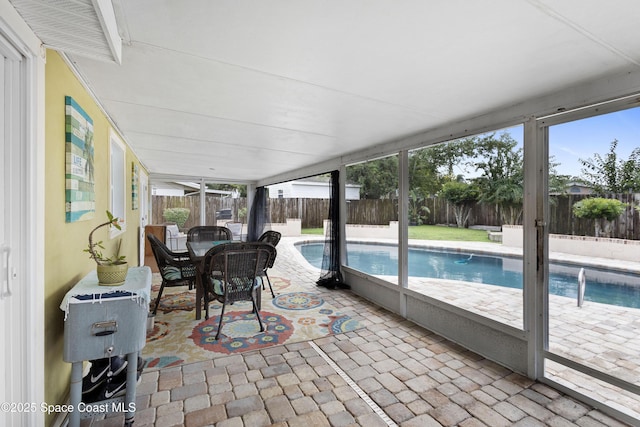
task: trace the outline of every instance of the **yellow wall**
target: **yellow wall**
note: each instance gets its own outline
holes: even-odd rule
[[[54,51],[48,51],[45,73],[46,84],[45,99],[45,163],[46,186],[45,191],[45,359],[45,399],[48,404],[65,404],[68,397],[71,364],[62,361],[64,317],[59,305],[65,294],[80,279],[95,268],[95,264],[83,250],[88,246],[88,235],[93,228],[106,221],[105,211],[109,209],[109,134],[111,127],[107,119],[60,56]],[[96,211],[93,220],[65,223],[65,96],[71,96],[94,121],[94,150]],[[106,249],[105,253],[109,254],[118,238],[122,237],[122,251],[131,267],[138,265],[138,244],[139,210],[132,210],[131,191],[131,174],[127,173],[127,191],[126,232],[112,240],[108,237],[108,229],[102,228],[93,235],[103,241]],[[127,147],[126,168],[131,171],[132,162],[140,163]],[[48,417],[46,424],[50,425],[54,418]]]

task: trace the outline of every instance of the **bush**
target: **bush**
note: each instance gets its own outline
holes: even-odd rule
[[[572,209],[575,216],[580,218],[597,219],[605,219],[609,221],[612,221],[618,218],[627,206],[627,204],[615,199],[597,198],[586,198],[574,204]]]
[[[168,222],[173,222],[177,224],[179,228],[182,228],[186,222],[189,216],[190,212],[189,208],[168,208],[163,211],[163,218]]]
[[[601,231],[600,220],[613,221],[619,217],[628,205],[627,204],[615,199],[597,198],[587,198],[575,203],[572,208],[574,215],[579,218],[595,219],[595,237],[601,237]],[[605,235],[609,236],[608,222],[605,227]]]
[[[439,195],[454,205],[454,214],[458,228],[466,228],[472,207],[477,203],[480,198],[480,193],[479,188],[475,185],[462,182],[450,181],[445,183],[439,193]]]

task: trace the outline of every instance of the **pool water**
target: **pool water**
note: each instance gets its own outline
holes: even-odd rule
[[[518,289],[522,289],[522,259],[516,258],[409,248],[409,276],[447,279],[494,285]],[[640,308],[640,276],[632,274],[585,267],[586,281],[584,300],[633,308]],[[398,276],[397,247],[389,245],[373,245],[349,243],[347,247],[348,265],[353,268],[374,275]],[[549,268],[549,288],[551,294],[577,299],[579,266],[564,264],[551,264]],[[321,268],[324,243],[309,243],[296,246],[311,265]]]

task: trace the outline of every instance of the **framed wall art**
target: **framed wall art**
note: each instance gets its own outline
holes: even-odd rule
[[[69,96],[65,96],[65,129],[66,163],[65,175],[66,181],[65,202],[66,222],[72,222],[93,219],[95,212],[94,150],[94,138],[93,119]]]
[[[134,162],[132,162],[132,210],[138,210],[139,201],[138,197],[139,173],[138,165]]]

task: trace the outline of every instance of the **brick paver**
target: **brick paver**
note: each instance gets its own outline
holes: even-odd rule
[[[347,291],[318,288],[314,283],[317,274],[297,264],[294,256],[286,256],[293,249],[282,243],[278,246],[279,258],[271,275],[287,277],[297,284],[319,294],[332,305],[361,323],[362,328],[345,334],[328,336],[314,341],[384,413],[392,422],[401,427],[462,426],[623,426],[626,425],[546,385],[532,381],[378,307]],[[307,342],[301,342],[144,373],[138,390],[136,426],[261,426],[303,427],[363,425],[367,427],[387,426],[385,422],[329,364]],[[98,426],[123,425],[121,416],[102,419],[83,420],[82,426]],[[625,331],[619,331],[621,343],[626,341]]]

